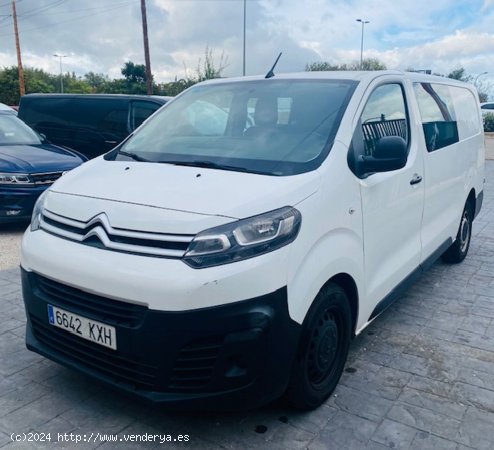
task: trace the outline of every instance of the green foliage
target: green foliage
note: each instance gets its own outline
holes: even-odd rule
[[[0,102],[9,105],[17,105],[19,101],[19,87],[17,67],[15,66],[11,66],[3,69],[0,73]]]
[[[349,64],[346,63],[337,65],[332,65],[331,63],[323,61],[306,64],[305,69],[307,71],[345,71],[349,70],[351,71],[360,70],[360,62],[355,61]],[[362,70],[370,71],[379,70],[386,70],[386,65],[377,59],[375,58],[367,58],[362,60]]]
[[[492,91],[492,84],[483,80],[478,76],[475,77],[471,75],[467,74],[466,70],[462,67],[460,67],[451,71],[446,77],[451,78],[457,80],[474,84],[478,92],[479,98],[479,102],[487,102],[489,97],[488,93]]]
[[[84,75],[83,79],[90,87],[92,93],[97,93],[104,92],[107,84],[111,81],[108,76],[100,73],[89,72]]]
[[[124,66],[121,70],[122,75],[124,76],[126,81],[130,84],[145,84],[147,79],[146,74],[146,70],[145,65],[139,65],[129,61],[125,62]]]
[[[381,70],[386,70],[387,68],[385,64],[380,61],[376,58],[365,58],[367,59],[363,59],[362,66],[362,70],[372,71]],[[356,64],[355,62],[354,65]]]
[[[485,92],[481,92],[483,91],[478,90],[479,100],[480,103],[488,102],[489,98],[489,95]]]
[[[196,81],[192,79],[178,79],[180,80],[175,79],[173,82],[165,83],[157,85],[155,92],[159,95],[175,96],[196,83]]]
[[[324,61],[319,61],[317,62],[307,63],[305,67],[305,71],[327,71],[346,70],[340,68],[341,66],[329,64],[331,63]]]
[[[213,50],[206,46],[204,63],[202,63],[200,58],[198,64],[196,71],[196,78],[191,80],[199,82],[211,79],[220,78],[224,69],[228,66],[228,58],[224,56],[224,52],[220,55],[220,59],[218,65],[216,65],[213,55]]]
[[[487,132],[494,132],[494,114],[492,113],[486,113],[484,116],[484,131]]]
[[[78,77],[73,73],[67,73],[63,74],[64,93],[105,93],[128,94],[147,94],[145,66],[128,61],[123,64],[121,71],[123,78],[110,80],[107,75],[99,73],[89,72],[82,77]],[[221,77],[222,72],[227,66],[227,59],[222,52],[218,64],[215,63],[212,50],[206,47],[204,63],[200,58],[195,74],[184,79],[176,79],[171,82],[158,84],[153,82],[153,92],[158,95],[165,95],[174,96],[198,82],[213,78]],[[36,68],[24,68],[26,93],[53,93],[60,92],[61,88],[60,75],[52,74]],[[18,105],[20,100],[19,95],[19,80],[17,66],[0,68],[0,102],[10,105]]]
[[[472,77],[471,75],[467,75],[466,70],[462,67],[461,67],[451,71],[447,76],[449,78],[465,82],[470,82],[472,81]]]

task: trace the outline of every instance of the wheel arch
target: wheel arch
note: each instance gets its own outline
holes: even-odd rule
[[[476,209],[476,195],[475,190],[476,189],[472,188],[469,193],[467,199],[466,203],[470,203],[472,207],[472,212],[475,213]]]
[[[323,287],[330,283],[336,284],[342,288],[347,296],[350,306],[352,317],[351,319],[352,323],[352,337],[355,337],[359,310],[359,297],[357,285],[353,277],[346,273],[340,273],[333,276],[327,281]]]

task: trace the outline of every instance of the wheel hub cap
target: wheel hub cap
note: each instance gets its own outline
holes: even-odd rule
[[[326,323],[321,335],[318,341],[316,349],[316,363],[317,369],[321,372],[326,372],[332,364],[336,355],[338,343],[338,335],[337,328],[334,322],[331,321]]]
[[[460,242],[461,252],[465,251],[467,244],[468,246],[470,225],[467,214],[465,213],[462,219],[460,231]]]

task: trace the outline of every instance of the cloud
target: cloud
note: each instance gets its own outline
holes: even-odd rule
[[[483,12],[484,12],[489,9],[493,6],[494,6],[494,0],[484,0],[484,2],[481,9],[482,11]]]
[[[443,73],[461,65],[470,73],[479,73],[488,70],[494,49],[492,26],[494,19],[494,0],[466,0],[455,2],[448,0],[405,0],[392,2],[376,0],[247,0],[247,74],[261,74],[267,71],[280,51],[284,53],[277,67],[278,72],[303,70],[306,63],[321,60],[337,63],[347,63],[360,59],[361,24],[355,21],[359,17],[371,22],[365,26],[364,55],[381,59],[391,68],[420,67]],[[60,0],[52,7],[53,0],[19,1],[21,43],[25,65],[39,67],[54,73],[59,71],[58,60],[51,55],[56,52],[70,55],[63,60],[64,69],[82,75],[90,71],[107,73],[110,77],[120,77],[120,69],[127,59],[139,64],[144,63],[140,6],[137,0],[87,0],[80,2]],[[243,0],[147,0],[149,36],[153,72],[157,81],[168,81],[185,75],[184,65],[189,71],[196,69],[199,59],[203,60],[206,46],[212,49],[217,62],[222,51],[227,56],[229,64],[224,73],[228,77],[242,74]],[[9,18],[0,29],[0,66],[16,64],[12,25]],[[10,9],[6,9],[0,8],[0,14]],[[40,8],[35,15],[33,8]]]

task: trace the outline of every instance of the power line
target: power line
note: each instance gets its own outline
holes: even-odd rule
[[[24,13],[19,15],[19,17],[26,18],[26,17],[30,17],[34,15],[38,15],[40,13],[56,7],[61,5],[67,1],[68,0],[57,0],[49,4],[36,8],[35,8]]]
[[[40,29],[51,28],[55,26],[69,22],[83,19],[94,16],[99,14],[108,12],[113,10],[118,9],[122,6],[128,4],[135,4],[135,1],[129,1],[128,2],[114,3],[99,7],[93,7],[94,9],[98,8],[98,10],[90,14],[85,15],[77,17],[73,17],[50,24],[24,30],[23,31],[23,35],[32,31],[36,31]],[[207,2],[239,2],[243,0],[172,0],[175,1],[184,1]],[[62,12],[61,11],[57,12],[53,12],[50,14],[68,14],[72,11],[66,11]],[[0,37],[12,36],[15,33],[2,33]],[[255,2],[259,0],[246,0],[249,2]],[[93,8],[87,8],[87,10],[92,10]],[[86,10],[78,10],[82,12]],[[33,10],[29,11],[33,13]]]
[[[58,15],[62,14],[63,15],[89,11],[100,10],[104,10],[108,8],[111,8],[119,6],[125,6],[131,4],[135,4],[135,0],[126,0],[128,1],[124,1],[116,3],[109,3],[103,6],[99,6],[74,10],[74,9],[66,11],[56,11],[50,12],[50,16]]]
[[[7,2],[0,4],[0,7],[9,6],[10,6],[12,2],[11,1],[7,1]],[[21,2],[23,0],[17,0],[17,3]]]
[[[94,13],[78,17],[75,17],[57,22],[50,24],[25,30],[23,30],[23,35],[29,32],[47,28],[51,28],[58,25],[77,20],[83,19],[114,10],[120,8],[120,4],[119,6],[114,6],[110,8],[103,10],[95,12]],[[14,33],[5,33],[0,35],[0,37],[10,36]]]

